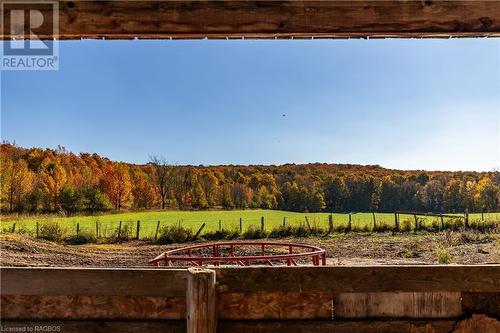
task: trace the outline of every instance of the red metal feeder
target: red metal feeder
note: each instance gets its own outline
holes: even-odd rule
[[[243,266],[249,266],[252,264],[265,264],[271,266],[281,263],[285,263],[289,266],[297,266],[297,259],[305,258],[309,258],[314,266],[326,265],[326,251],[319,247],[305,244],[289,243],[267,242],[252,242],[239,241],[235,242],[229,242],[207,243],[189,246],[165,252],[148,262],[156,266],[171,266],[173,262],[182,263],[188,265],[202,266],[207,264],[211,264],[215,266],[222,264],[233,264]],[[249,255],[243,253],[252,252],[256,252]],[[271,251],[279,251],[279,253],[271,253]]]

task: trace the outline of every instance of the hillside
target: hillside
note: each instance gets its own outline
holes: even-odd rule
[[[371,166],[317,163],[313,164],[259,165],[242,166],[236,165],[203,166],[183,165],[170,165],[160,158],[153,158],[149,164],[141,165],[119,162],[91,153],[74,154],[61,147],[55,149],[23,148],[4,142],[1,146],[1,207],[3,213],[44,213],[63,212],[69,215],[77,213],[93,213],[101,211],[130,209],[135,210],[162,209],[201,210],[213,208],[233,209],[258,208],[305,212],[393,211],[398,210],[410,211],[457,212],[497,211],[500,206],[500,172],[489,172],[408,171],[385,169],[379,166]]]

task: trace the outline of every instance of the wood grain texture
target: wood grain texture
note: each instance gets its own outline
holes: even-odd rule
[[[476,313],[484,314],[489,316],[494,317],[500,318],[500,293],[462,293],[462,305],[464,314],[469,315]]]
[[[451,333],[456,323],[455,321],[446,321],[448,320],[437,321],[368,321],[300,321],[292,320],[286,321],[220,321],[218,333],[318,333],[398,333],[406,332],[409,333]]]
[[[215,333],[217,324],[216,309],[216,291],[215,287],[216,279],[215,271],[202,268],[189,268],[186,294],[186,306],[187,332],[192,333]]]
[[[341,318],[343,319],[354,318],[403,318],[422,319],[455,318],[462,315],[461,292],[379,292],[377,293],[341,293],[334,298],[334,310],[333,319]]]
[[[97,320],[93,321],[84,320],[80,321],[53,321],[31,320],[2,320],[2,327],[9,328],[20,327],[32,327],[34,332],[36,327],[59,327],[61,333],[110,333],[114,332],[125,333],[135,333],[139,332],[156,333],[186,333],[185,321],[168,321],[162,320],[134,321],[101,321]]]
[[[3,295],[1,299],[2,304],[0,312],[2,319],[49,319],[56,320],[69,319],[74,320],[97,319],[119,320],[122,319],[152,319],[179,320],[185,318],[185,297],[172,297],[128,296],[45,296]]]
[[[460,321],[456,326],[452,333],[496,333],[500,332],[500,321],[494,318],[491,318],[484,315],[472,315],[470,318]]]
[[[49,296],[53,295],[78,296],[92,295],[101,296],[121,295],[125,296],[185,296],[186,284],[186,270],[162,269],[100,269],[72,268],[1,268],[1,295],[40,295]]]
[[[99,38],[242,38],[308,38],[312,37],[335,38],[358,37],[429,37],[500,36],[500,2],[480,0],[474,1],[281,1],[133,1],[59,1],[59,27],[61,39]],[[39,37],[46,37],[48,32],[38,31]],[[2,40],[9,37],[2,34]]]
[[[327,292],[307,293],[277,292],[271,293],[232,293],[219,295],[217,302],[217,313],[219,318],[223,319],[244,320],[267,319],[317,319],[328,320],[332,318],[332,294]]]
[[[466,292],[500,292],[500,265],[468,266],[439,266],[373,266],[357,267],[341,266],[333,267],[329,266],[315,267],[266,267],[234,268],[217,268],[218,293],[255,292],[323,292],[327,291],[336,293],[343,292],[437,292],[447,291]]]

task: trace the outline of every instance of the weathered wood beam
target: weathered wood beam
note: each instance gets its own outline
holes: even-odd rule
[[[178,320],[185,318],[186,308],[186,297],[163,297],[141,296],[57,296],[23,295],[1,295],[0,315],[2,319],[17,320],[21,319],[44,320],[58,319],[73,320]]]
[[[39,332],[43,327],[55,329],[59,328],[58,332],[71,333],[86,333],[90,332],[97,333],[108,333],[112,332],[127,333],[147,332],[148,333],[186,333],[185,321],[163,320],[124,321],[108,320],[70,320],[72,321],[56,320],[47,321],[39,320],[2,320],[2,327],[6,330],[10,328],[20,328],[21,332],[28,327],[33,328],[37,327]],[[13,329],[11,332],[15,332]]]
[[[453,320],[378,320],[325,321],[289,320],[275,321],[271,320],[261,321],[220,321],[218,328],[218,333],[231,333],[235,332],[242,333],[308,333],[312,332],[319,333],[328,333],[332,332],[339,333],[365,333],[382,332],[386,333],[419,332],[448,333],[453,332],[497,332],[500,328],[500,323],[497,319],[481,315],[475,315],[470,318]]]
[[[87,296],[91,295],[100,296],[120,295],[125,296],[178,296],[185,297],[187,271],[171,269],[167,270],[151,269],[124,269],[116,268],[110,269],[70,268],[2,268],[0,272],[1,276],[1,295],[38,295],[51,296],[55,295],[70,296]]]
[[[367,37],[374,38],[397,37],[480,37],[485,36],[496,37],[500,36],[500,1],[479,0],[475,1],[343,1],[153,1],[59,1],[59,39],[101,38],[116,39],[139,38],[292,38],[354,38]],[[53,37],[39,30],[39,37]],[[5,34],[2,39],[9,38]]]
[[[500,292],[500,265],[454,266],[377,266],[353,267],[345,266],[331,267],[327,266],[315,267],[261,267],[239,268],[216,268],[219,293],[266,292],[278,291],[283,292],[363,292],[442,292],[446,291],[469,292]]]

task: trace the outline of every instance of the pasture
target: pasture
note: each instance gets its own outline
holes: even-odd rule
[[[14,215],[2,216],[1,223],[2,231],[12,231],[15,223],[15,231],[35,236],[37,221],[40,227],[45,224],[57,223],[69,234],[75,234],[78,226],[80,232],[96,233],[97,228],[99,237],[110,237],[115,234],[121,221],[123,228],[127,228],[135,234],[138,220],[140,222],[140,238],[149,238],[154,237],[159,221],[160,229],[165,226],[180,226],[191,229],[196,232],[204,222],[206,224],[201,233],[215,231],[220,229],[231,230],[240,230],[240,218],[241,220],[241,230],[245,231],[252,226],[260,229],[263,217],[265,231],[269,231],[284,224],[293,226],[306,225],[308,220],[310,226],[328,229],[329,213],[299,213],[286,211],[272,210],[220,210],[216,211],[163,211],[129,212],[100,215],[67,217],[61,216],[20,216]],[[395,224],[395,213],[332,213],[334,227],[338,228],[347,227],[351,218],[351,230],[356,231],[372,231],[374,224],[379,227],[386,226],[391,229]],[[440,216],[417,216],[418,222],[422,227],[435,225],[439,226],[443,222],[449,224],[456,223],[463,220],[463,214],[450,214],[458,217],[444,217],[442,222]],[[477,224],[500,221],[500,213],[469,214],[469,222]],[[400,227],[413,228],[415,224],[415,216],[408,214],[399,214],[398,218]]]

